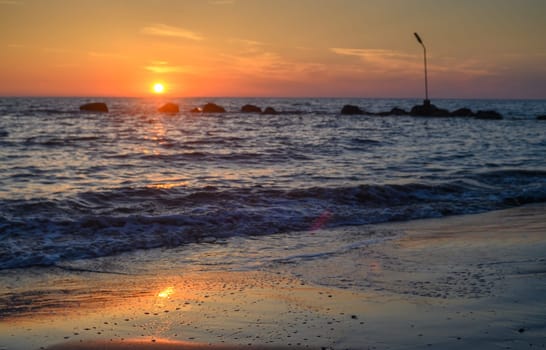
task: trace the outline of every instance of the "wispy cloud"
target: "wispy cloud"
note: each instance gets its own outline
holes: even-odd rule
[[[0,0],[0,5],[21,5],[22,3],[21,1],[11,0]]]
[[[244,78],[251,78],[254,80],[264,81],[264,79],[269,79],[273,81],[304,81],[326,75],[327,69],[324,64],[312,62],[294,60],[275,52],[265,51],[259,52],[248,52],[236,55],[224,54],[219,56],[218,66],[224,67],[222,72],[218,74],[230,73],[233,77]]]
[[[160,74],[171,73],[180,73],[187,72],[191,71],[191,68],[186,66],[169,65],[169,62],[165,61],[154,61],[149,64],[143,68],[149,71]]]
[[[330,50],[338,55],[349,56],[355,56],[365,63],[374,66],[374,68],[384,70],[395,70],[413,68],[416,62],[416,57],[417,56],[391,50],[379,49],[366,49],[344,48],[331,48]]]
[[[204,39],[201,35],[197,33],[183,28],[161,24],[155,24],[142,28],[141,33],[148,35],[160,36],[167,37],[188,39],[190,40],[199,41]]]
[[[238,38],[230,38],[229,40],[228,38],[228,43],[232,44],[236,44],[248,46],[261,46],[265,45],[265,43],[258,41],[246,39]]]
[[[330,48],[331,51],[339,55],[356,57],[360,60],[359,69],[367,75],[375,74],[404,76],[420,74],[422,69],[422,57],[418,55],[414,55],[391,50],[377,49],[335,48]],[[491,64],[470,58],[466,59],[457,59],[445,57],[436,57],[432,60],[429,56],[429,72],[442,75],[458,75],[458,78],[492,75],[492,69]]]
[[[379,49],[371,49],[349,48],[330,48],[333,52],[341,55],[345,55],[356,56],[361,58],[366,59],[377,57],[386,57],[393,58],[410,57],[412,58],[416,56],[410,55],[391,50]]]

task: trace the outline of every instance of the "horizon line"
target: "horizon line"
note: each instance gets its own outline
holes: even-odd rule
[[[154,95],[130,96],[86,95],[0,95],[0,99],[19,98],[34,98],[38,99],[42,98],[91,99],[161,99],[165,100],[174,99],[365,99],[370,100],[374,99],[383,100],[422,100],[422,97],[377,97],[355,96],[178,96]],[[430,99],[433,103],[436,100],[495,100],[518,101],[537,101],[546,100],[546,97],[471,97],[438,97]]]

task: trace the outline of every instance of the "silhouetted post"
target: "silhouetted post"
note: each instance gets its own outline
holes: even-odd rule
[[[428,82],[427,65],[426,48],[422,40],[416,31],[414,34],[417,40],[421,45],[423,47],[424,53],[424,62],[425,82],[425,99],[423,103],[425,107],[430,107],[431,103],[428,97]]]

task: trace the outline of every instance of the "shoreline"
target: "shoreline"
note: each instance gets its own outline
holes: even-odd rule
[[[203,272],[157,266],[156,274],[146,273],[112,274],[45,268],[27,269],[0,273],[0,280],[5,288],[0,297],[3,314],[0,319],[0,349],[46,349],[57,350],[101,348],[110,349],[199,349],[211,346],[220,349],[262,349],[303,348],[361,349],[478,348],[483,349],[545,347],[546,343],[546,255],[546,204],[538,204],[481,214],[378,225],[371,228],[405,233],[398,238],[322,258],[279,264],[257,270],[238,271],[228,270]],[[104,270],[109,271],[107,263],[102,260]],[[5,310],[13,310],[10,317]]]

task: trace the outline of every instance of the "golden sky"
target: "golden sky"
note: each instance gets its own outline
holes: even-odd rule
[[[151,94],[150,87],[154,82],[163,82],[169,95],[176,97],[207,96],[249,97],[254,96],[311,97],[423,97],[423,51],[413,36],[413,31],[421,34],[428,51],[430,97],[479,98],[546,98],[546,0],[175,0],[0,0],[0,96],[145,96]]]

